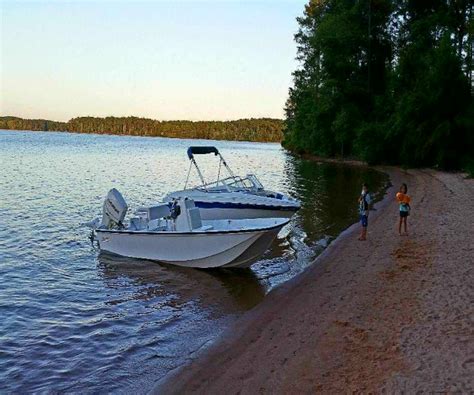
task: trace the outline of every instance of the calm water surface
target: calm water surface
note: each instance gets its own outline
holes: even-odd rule
[[[103,391],[146,392],[171,369],[185,362],[213,340],[235,319],[261,301],[270,289],[301,272],[321,250],[324,240],[334,237],[357,218],[356,201],[362,181],[368,181],[377,191],[387,181],[383,175],[370,170],[314,163],[290,156],[277,144],[211,141],[58,133],[0,131],[0,392],[65,391],[88,393]],[[111,187],[119,188],[132,208],[157,201],[168,192],[183,187],[188,167],[186,147],[200,144],[217,146],[237,174],[256,173],[266,187],[287,193],[302,200],[303,207],[263,258],[246,271],[219,270],[209,271],[177,268],[152,262],[100,255],[88,239],[89,230],[82,224],[100,214],[103,197]],[[217,160],[212,156],[198,158],[210,180],[217,174]]]

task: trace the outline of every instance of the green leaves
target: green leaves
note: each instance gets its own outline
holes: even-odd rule
[[[328,156],[352,156],[374,163],[391,163],[412,166],[438,166],[446,168],[459,168],[466,159],[474,156],[474,127],[472,90],[472,10],[469,0],[456,2],[441,0],[422,2],[414,0],[369,0],[354,2],[346,0],[329,0],[324,2],[311,1],[303,16],[299,18],[300,28],[296,37],[301,68],[294,72],[294,85],[290,90],[286,111],[287,115],[285,137],[286,147]]]

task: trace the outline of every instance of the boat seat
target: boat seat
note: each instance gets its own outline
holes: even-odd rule
[[[161,218],[159,219],[154,219],[148,222],[147,230],[152,231],[164,231],[168,229],[167,225],[165,220],[162,220]]]
[[[149,221],[150,221],[167,217],[169,217],[171,213],[168,204],[164,204],[160,205],[147,207],[142,207],[137,210],[137,212],[142,213],[146,213],[147,219]]]
[[[138,217],[135,217],[130,219],[130,223],[129,228],[131,230],[141,230],[145,228],[146,228],[146,224],[144,224],[142,219]]]
[[[191,229],[195,229],[202,228],[202,222],[200,213],[199,208],[194,207],[189,209],[188,209],[190,224]]]

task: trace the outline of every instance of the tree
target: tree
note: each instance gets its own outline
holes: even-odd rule
[[[313,0],[306,7],[302,18],[298,18],[300,28],[295,36],[300,66],[293,74],[294,80],[286,106],[286,126],[284,144],[290,149],[326,156],[352,156],[373,163],[384,162],[419,166],[436,165],[447,168],[459,167],[474,154],[473,135],[472,66],[472,0],[436,0],[428,2],[417,0],[365,0],[360,1],[338,0],[319,1]]]
[[[82,133],[117,134],[122,134],[142,136],[155,136],[185,138],[193,138],[227,140],[257,141],[270,142],[280,142],[282,137],[283,121],[278,119],[263,118],[259,119],[243,119],[232,121],[200,121],[196,122],[188,121],[159,121],[145,118],[131,117],[108,117],[104,118],[88,117],[73,118],[67,122],[59,122],[43,120],[31,120],[14,117],[0,117],[0,129],[15,129],[39,131],[43,130],[58,131],[66,131]]]

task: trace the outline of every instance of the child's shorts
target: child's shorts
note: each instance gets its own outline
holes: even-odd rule
[[[362,225],[362,227],[367,227],[368,225],[368,216],[366,215],[362,215],[361,213],[360,217],[360,221]]]
[[[409,213],[408,211],[400,211],[400,216],[401,218],[405,218],[408,217]]]

